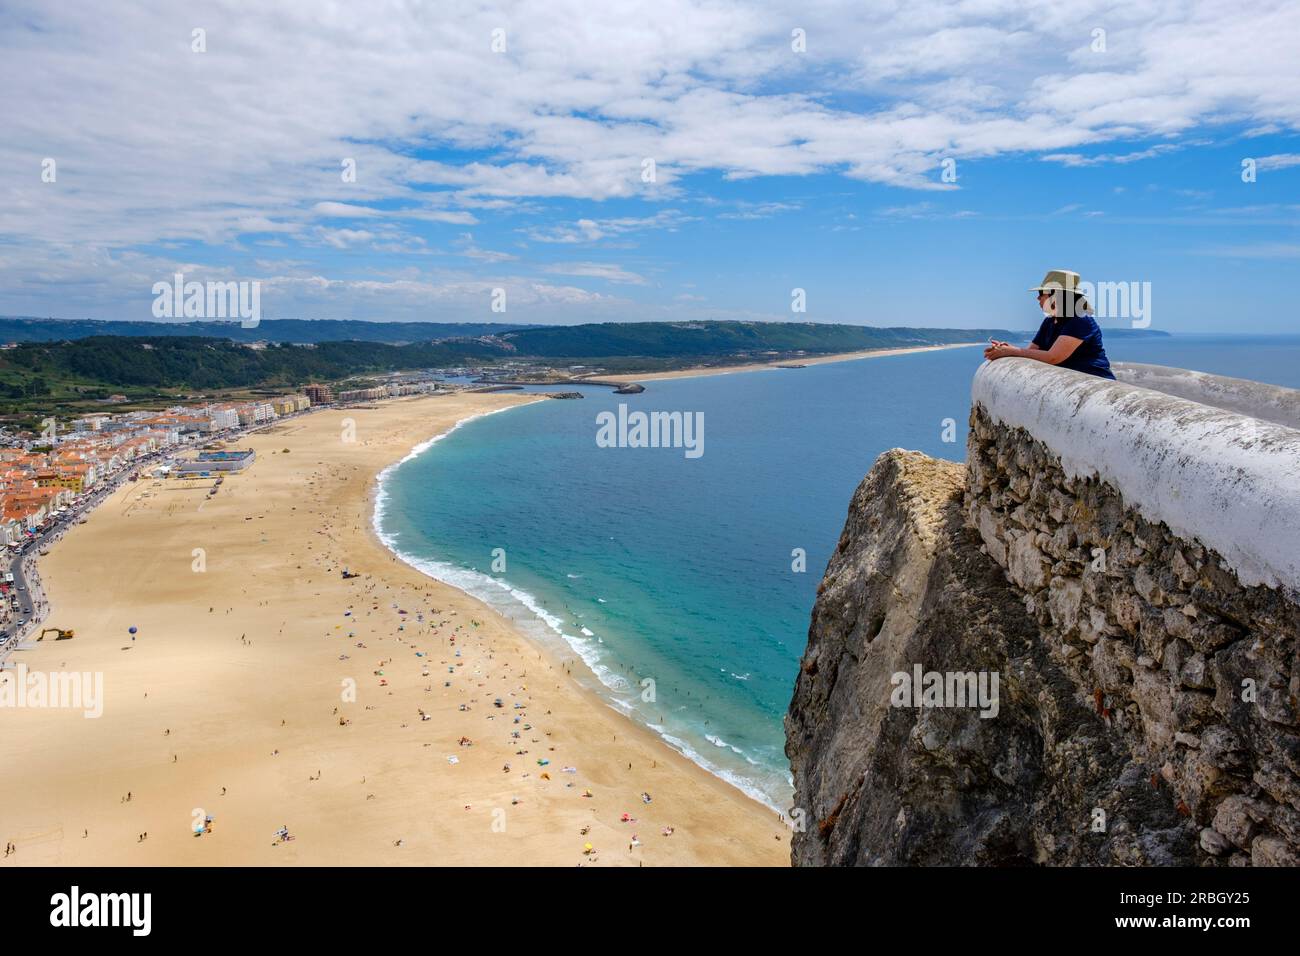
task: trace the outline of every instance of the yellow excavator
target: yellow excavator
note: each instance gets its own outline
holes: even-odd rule
[[[41,633],[37,639],[38,641],[43,640],[46,635],[52,632],[56,634],[56,640],[64,640],[74,638],[74,631],[71,629],[66,630],[57,628],[45,628]]]

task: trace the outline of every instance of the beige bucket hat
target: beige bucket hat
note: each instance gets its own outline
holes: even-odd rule
[[[1074,299],[1067,299],[1065,307],[1067,317],[1072,317],[1076,309],[1081,313],[1087,314],[1091,312],[1091,306],[1080,289],[1080,274],[1067,270],[1049,270],[1040,284],[1027,291],[1054,293],[1059,292],[1069,292],[1078,294],[1077,305]]]
[[[1032,287],[1027,291],[1051,292],[1060,291],[1079,292],[1080,275],[1076,272],[1065,270],[1049,270],[1039,286]]]

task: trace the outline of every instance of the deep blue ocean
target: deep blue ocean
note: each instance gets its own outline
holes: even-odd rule
[[[782,727],[819,582],[837,542],[852,493],[881,451],[898,446],[963,461],[971,377],[981,360],[979,348],[969,348],[787,369],[650,382],[642,395],[618,396],[606,388],[584,387],[584,400],[543,402],[472,420],[385,473],[375,523],[385,541],[412,564],[489,602],[539,641],[570,658],[581,655],[593,673],[589,681],[611,704],[651,727],[693,759],[776,808],[789,807],[790,787]],[[1300,337],[1175,336],[1168,339],[1108,341],[1110,360],[1174,365],[1300,388]],[[681,448],[599,447],[597,415],[622,403],[631,410],[703,413],[703,455],[689,459]]]

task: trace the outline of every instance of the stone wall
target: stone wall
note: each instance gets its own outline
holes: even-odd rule
[[[1053,661],[1069,676],[1076,700],[1092,706],[1114,740],[1153,768],[1151,787],[1166,789],[1177,814],[1199,830],[1199,862],[1264,865],[1300,864],[1300,489],[1300,431],[1127,384],[1084,376],[1025,360],[1001,360],[981,368],[973,390],[964,503],[967,522],[1019,595]]]

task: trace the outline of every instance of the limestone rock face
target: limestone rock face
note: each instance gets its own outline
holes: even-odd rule
[[[796,790],[792,854],[795,864],[1162,864],[1291,866],[1300,862],[1300,430],[1293,427],[1300,392],[1171,370],[1143,371],[1144,381],[1172,382],[1171,395],[1013,358],[985,364],[975,375],[966,467],[896,450],[883,454],[855,494],[839,544],[821,586],[785,729]],[[997,675],[997,707],[971,707],[962,676]]]
[[[1045,638],[1032,610],[981,541],[979,520],[967,528],[962,466],[895,449],[882,455],[853,497],[845,527],[820,589],[787,723],[787,747],[796,787],[792,860],[797,865],[981,865],[1118,863],[1186,864],[1202,856],[1200,827],[1180,812],[1158,765],[1131,749],[1066,670],[1059,645]],[[894,706],[892,675],[913,673],[916,666],[935,672],[995,672],[999,675],[997,716],[982,717],[980,708]],[[1077,620],[1078,595],[1069,587],[1056,600]]]

